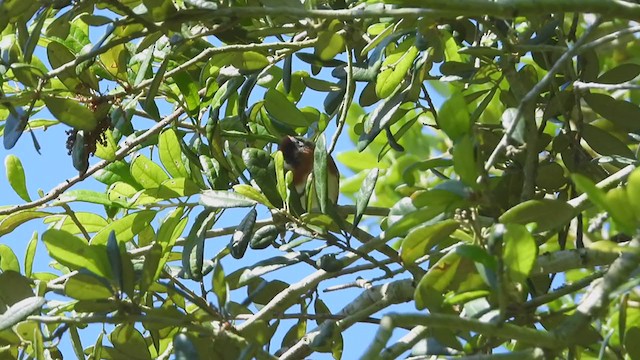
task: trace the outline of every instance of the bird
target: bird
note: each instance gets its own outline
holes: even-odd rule
[[[315,143],[305,138],[287,135],[283,137],[279,145],[278,150],[282,152],[283,156],[285,170],[293,172],[293,183],[298,194],[303,200],[306,191],[308,178],[313,173],[314,165],[314,157]],[[335,162],[331,155],[327,155],[327,200],[336,207],[339,193],[339,172]],[[344,225],[344,229],[348,231],[350,235],[364,243],[369,242],[374,236],[342,219],[335,219]],[[378,250],[397,262],[401,262],[397,252],[384,243]],[[313,210],[316,205],[311,205]],[[312,204],[318,203],[312,200]],[[303,207],[307,202],[303,201]]]
[[[307,182],[314,169],[314,154],[315,146],[314,142],[304,138],[287,135],[283,137],[279,145],[279,149],[283,155],[285,170],[293,172],[293,184],[298,194],[303,198],[305,193]],[[327,200],[336,206],[339,194],[339,181],[340,175],[335,162],[331,155],[327,156]],[[303,207],[307,203],[303,201]]]

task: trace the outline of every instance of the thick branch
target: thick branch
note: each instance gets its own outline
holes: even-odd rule
[[[576,334],[603,312],[608,305],[610,300],[609,297],[618,287],[630,279],[633,272],[637,269],[640,262],[640,255],[637,250],[640,250],[640,239],[634,238],[630,243],[628,248],[621,255],[609,268],[603,278],[598,280],[594,281],[592,287],[582,299],[574,314],[565,321],[554,333],[558,337],[572,341],[576,341]]]
[[[504,0],[500,1],[490,0],[431,0],[427,2],[420,1],[408,2],[410,6],[416,4],[423,7],[409,8],[370,7],[339,10],[309,10],[292,7],[238,7],[222,8],[210,11],[204,10],[194,10],[194,17],[206,18],[225,17],[235,17],[240,18],[268,16],[285,16],[291,18],[320,18],[350,20],[354,18],[379,18],[383,17],[400,18],[414,18],[426,16],[433,17],[479,16],[486,15],[507,18],[545,14],[556,12],[574,12],[598,14],[607,17],[634,20],[640,17],[640,5],[628,1],[614,0],[566,0],[562,1],[554,0]]]

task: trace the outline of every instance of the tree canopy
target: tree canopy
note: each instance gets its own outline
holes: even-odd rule
[[[308,357],[384,359],[412,356],[547,358],[640,359],[640,303],[639,280],[640,170],[636,170],[640,127],[640,47],[638,43],[640,4],[622,0],[326,0],[0,0],[0,131],[6,151],[4,194],[13,190],[23,202],[0,206],[0,358],[187,359],[299,359]],[[56,164],[59,186],[35,193],[27,176],[44,176],[25,167],[44,150],[39,143],[49,128],[64,128],[66,137],[57,143],[68,152],[67,162]],[[299,194],[278,145],[285,136],[305,137],[316,145],[305,197]],[[342,171],[339,205],[330,201],[330,155]],[[12,151],[18,142],[34,144],[30,153]],[[34,235],[26,242],[11,236],[25,229]],[[364,325],[368,329],[355,336],[346,330]]]

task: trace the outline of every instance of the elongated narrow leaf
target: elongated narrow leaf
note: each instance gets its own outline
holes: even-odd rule
[[[163,61],[158,69],[155,73],[155,76],[150,85],[147,91],[145,100],[142,105],[143,109],[151,115],[155,117],[159,120],[160,117],[158,111],[157,107],[155,103],[155,98],[164,78],[165,73],[168,67],[170,58],[168,55]]]
[[[354,219],[353,223],[354,227],[357,227],[369,203],[371,197],[375,189],[375,186],[378,178],[379,172],[379,168],[371,169],[365,178],[360,189],[356,195],[356,210]]]
[[[34,232],[31,239],[28,244],[25,252],[25,256],[24,265],[25,271],[24,273],[27,278],[31,277],[32,273],[33,265],[38,242],[38,232]]]
[[[5,159],[5,167],[7,178],[10,184],[13,189],[23,200],[27,201],[31,201],[26,185],[26,180],[25,176],[24,169],[20,160],[16,155],[10,154]]]
[[[146,252],[144,262],[142,274],[139,284],[140,290],[141,293],[145,293],[148,289],[151,284],[157,279],[156,274],[160,275],[159,266],[161,263],[163,248],[160,244],[154,243],[149,251]]]
[[[237,193],[227,191],[207,190],[202,193],[199,201],[202,205],[213,208],[224,208],[247,207],[255,205],[257,202]]]
[[[183,249],[182,260],[183,270],[187,278],[198,280],[202,278],[204,246],[205,235],[207,230],[211,228],[215,220],[216,212],[211,209],[205,208],[196,218],[186,239]]]
[[[254,207],[245,216],[241,222],[236,228],[233,234],[230,245],[231,249],[231,254],[234,258],[239,259],[243,257],[245,253],[248,246],[250,240],[253,234],[253,230],[256,220],[257,216],[257,212]]]
[[[314,165],[313,174],[315,190],[320,210],[322,213],[326,213],[328,194],[328,162],[327,158],[328,156],[326,148],[326,141],[324,136],[320,136],[317,141],[314,151]]]
[[[551,230],[561,226],[575,216],[576,210],[570,205],[563,201],[548,199],[542,199],[540,200],[531,200],[521,203],[506,211],[499,219],[501,223],[506,224],[512,223],[525,225],[531,223],[536,223],[536,232]]]
[[[26,222],[34,219],[41,218],[52,214],[50,213],[41,211],[25,210],[23,211],[15,212],[11,214],[4,217],[0,217],[0,236],[8,234],[12,232],[16,228],[20,225]]]
[[[20,107],[16,108],[9,106],[9,116],[6,118],[3,136],[3,144],[6,150],[9,150],[13,148],[22,134],[28,122],[28,118],[24,109]]]
[[[107,254],[110,266],[111,267],[113,276],[112,280],[121,290],[123,287],[123,280],[122,257],[120,249],[118,242],[116,238],[115,231],[111,230],[109,234],[106,246]]]

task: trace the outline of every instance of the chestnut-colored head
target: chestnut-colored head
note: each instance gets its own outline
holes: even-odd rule
[[[285,169],[293,172],[293,181],[298,193],[303,194],[308,176],[313,172],[314,164],[314,153],[315,145],[312,141],[302,138],[290,136],[285,136],[281,141],[279,145],[279,150],[282,151],[285,164]],[[327,159],[328,173],[329,200],[337,203],[339,183],[339,175],[337,167],[332,157],[330,155]]]

